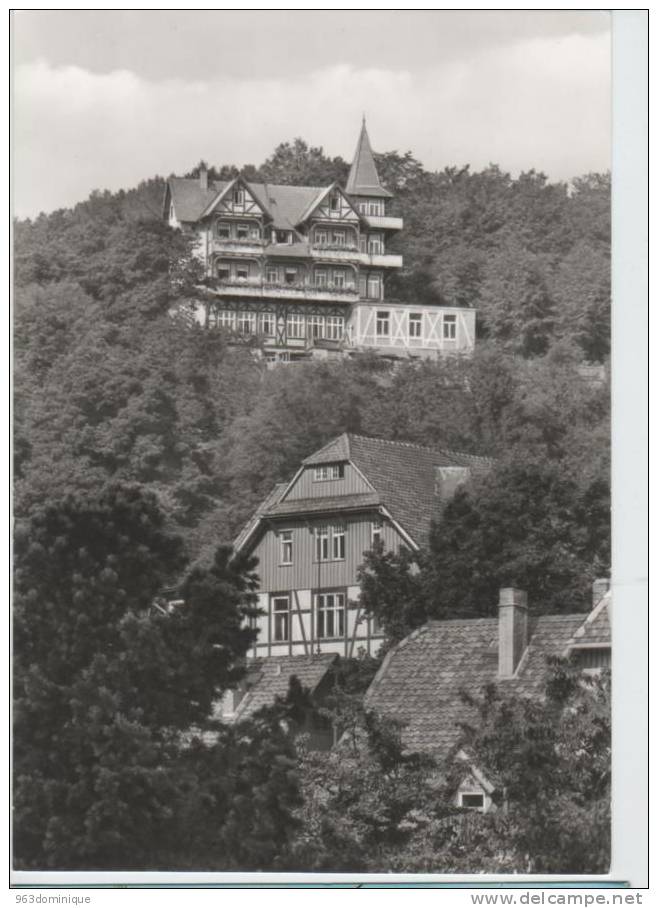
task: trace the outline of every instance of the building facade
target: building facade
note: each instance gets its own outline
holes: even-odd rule
[[[268,361],[290,361],[371,351],[396,358],[426,358],[448,353],[471,352],[475,338],[475,309],[411,304],[386,298],[387,278],[402,267],[402,257],[389,249],[393,237],[403,228],[403,220],[390,214],[392,195],[381,185],[364,121],[345,189],[336,183],[326,187],[294,186],[249,182],[240,176],[230,181],[209,181],[206,170],[196,179],[170,178],[165,192],[164,215],[170,225],[196,236],[195,250],[204,267],[205,281],[197,306],[198,320],[208,328],[219,328],[239,339],[250,338]]]
[[[363,650],[374,655],[385,638],[379,625],[360,608],[357,574],[365,553],[381,540],[384,550],[399,551],[403,545],[414,552],[427,543],[431,521],[458,486],[474,472],[490,469],[488,459],[345,433],[305,460],[291,481],[275,487],[237,538],[234,548],[258,556],[260,581],[259,606],[263,614],[257,621],[258,636],[251,655],[257,657],[310,656],[321,653],[335,653],[349,658]]]

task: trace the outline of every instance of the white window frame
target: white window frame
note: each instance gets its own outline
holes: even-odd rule
[[[315,286],[322,288],[327,287],[328,283],[328,276],[326,270],[315,270]]]
[[[369,216],[383,216],[383,204],[381,200],[369,200],[368,203],[368,212],[367,212]]]
[[[234,311],[222,310],[217,310],[217,327],[226,329],[235,330],[236,318],[236,314]]]
[[[330,537],[329,528],[325,526],[323,527],[316,527],[315,532],[315,562],[326,562],[330,560]]]
[[[370,255],[377,255],[384,254],[383,240],[380,234],[368,235],[368,246],[367,250]]]
[[[247,311],[239,311],[237,319],[237,332],[244,335],[255,335],[256,333],[257,324],[256,313]]]
[[[250,269],[248,264],[236,264],[235,268],[236,280],[241,281],[248,281]],[[241,272],[246,272],[244,276],[239,273]]]
[[[325,229],[316,229],[314,234],[315,238],[315,244],[320,246],[327,245],[328,241],[328,231]]]
[[[331,528],[331,547],[332,561],[345,561],[345,542],[346,532],[344,526],[335,526]]]
[[[317,639],[344,639],[346,627],[346,597],[344,591],[328,591],[316,592],[314,597],[316,632]]]
[[[390,338],[390,310],[376,310],[376,338]],[[386,330],[383,330],[384,326]]]
[[[421,339],[423,335],[422,329],[423,325],[423,314],[414,312],[409,314],[408,321],[408,333],[410,339]],[[411,330],[413,326],[414,330]]]
[[[236,239],[243,241],[249,239],[249,231],[250,229],[248,224],[240,223],[236,225]]]
[[[331,211],[340,211],[340,196],[338,192],[335,191],[330,194],[329,206]]]
[[[275,314],[270,312],[263,312],[260,316],[260,333],[268,337],[272,337],[275,336],[276,330],[276,323]]]
[[[255,225],[251,225],[249,229],[249,235],[250,239],[256,240],[260,240],[260,230],[259,226]]]
[[[346,235],[345,230],[336,230],[333,233],[332,241],[333,239],[333,245],[340,246],[346,246]]]
[[[457,319],[456,315],[452,314],[443,315],[443,338],[447,340],[456,340]]]
[[[278,283],[278,268],[269,266],[266,271],[266,282],[269,283],[274,283],[274,284]]]
[[[308,323],[308,337],[315,339],[325,339],[325,317],[321,315],[312,315],[308,317],[307,325]]]
[[[289,339],[303,339],[305,336],[305,320],[304,315],[297,312],[289,312],[286,321],[286,332]]]
[[[231,272],[230,265],[222,264],[217,263],[216,268],[216,276],[218,280],[231,280]],[[221,271],[226,273],[224,275],[220,274],[220,270]]]
[[[244,206],[245,200],[245,194],[244,189],[240,187],[233,188],[233,204],[236,206]]]
[[[332,275],[333,282],[333,286],[338,289],[344,289],[346,282],[346,276],[344,271],[340,270],[335,270]]]
[[[366,287],[367,297],[369,299],[381,299],[382,282],[380,274],[367,275]],[[372,289],[373,286],[377,289],[374,293]]]
[[[229,223],[225,222],[218,221],[216,224],[216,235],[219,239],[226,240],[230,240],[231,236],[231,229]],[[222,235],[222,231],[225,232],[226,235]]]
[[[459,806],[464,809],[475,811],[484,812],[485,808],[485,796],[484,792],[472,790],[474,791],[459,791]],[[468,797],[472,797],[476,796],[480,798],[482,802],[480,806],[470,805],[470,806],[463,803],[464,796]]]
[[[383,522],[380,520],[375,520],[371,522],[371,547],[377,541],[383,541]]]
[[[271,596],[272,643],[287,643],[290,639],[290,594],[276,594]],[[281,604],[285,603],[285,609]]]
[[[341,340],[343,336],[345,327],[345,320],[343,316],[328,316],[326,319],[326,339],[331,340]]]
[[[314,467],[314,482],[320,482],[336,480],[344,478],[344,465],[339,463],[335,464],[325,464]]]
[[[279,532],[280,552],[280,565],[293,565],[293,530],[283,530]]]

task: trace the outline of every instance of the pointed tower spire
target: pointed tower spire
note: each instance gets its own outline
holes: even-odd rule
[[[377,171],[375,161],[366,127],[365,113],[364,112],[361,130],[357,144],[346,187],[347,195],[371,197],[391,197],[390,193],[381,186]]]

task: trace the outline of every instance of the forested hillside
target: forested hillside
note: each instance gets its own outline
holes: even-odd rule
[[[590,174],[566,187],[531,171],[514,179],[493,166],[478,174],[464,167],[429,174],[412,155],[392,152],[377,158],[382,178],[393,192],[406,225],[396,243],[406,262],[401,276],[386,295],[411,300],[430,299],[477,307],[479,342],[473,359],[389,368],[373,357],[333,364],[313,363],[266,371],[245,348],[229,348],[220,334],[203,330],[168,312],[188,298],[196,273],[184,240],[159,219],[164,180],[156,177],[125,193],[97,193],[74,208],[15,224],[15,502],[18,518],[69,492],[95,491],[117,481],[140,484],[155,494],[173,530],[182,534],[190,558],[209,561],[218,542],[228,542],[273,482],[288,478],[302,458],[343,430],[494,455],[500,463],[487,487],[488,517],[480,494],[456,505],[470,508],[468,521],[446,513],[443,541],[435,541],[446,569],[463,578],[464,562],[478,564],[473,590],[439,577],[437,581],[456,606],[474,609],[500,581],[524,582],[552,608],[559,608],[559,589],[571,589],[585,601],[587,582],[608,565],[608,387],[586,384],[578,369],[583,362],[605,362],[609,348],[609,178]],[[277,182],[323,184],[346,177],[347,163],[297,140],[281,145],[261,167],[244,167],[246,176]],[[237,171],[227,166],[211,169],[211,176],[225,177]],[[491,543],[503,534],[510,541],[506,552]]]

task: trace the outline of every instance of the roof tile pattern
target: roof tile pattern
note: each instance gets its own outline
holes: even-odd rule
[[[324,678],[337,658],[336,654],[327,653],[310,656],[275,656],[264,659],[256,659],[250,660],[245,681],[246,692],[230,722],[237,722],[250,717],[260,708],[274,704],[276,697],[285,697],[289,687],[290,678],[295,675],[303,686],[313,692]]]
[[[462,700],[462,691],[478,696],[487,684],[498,681],[498,620],[494,618],[430,622],[407,637],[389,652],[366,695],[366,704],[380,713],[404,722],[403,739],[409,750],[431,752],[442,758],[457,744],[460,734],[459,724],[475,720],[475,712]],[[584,614],[530,617],[528,632],[528,646],[514,678],[499,681],[502,688],[520,696],[541,697],[547,674],[547,657],[564,655],[566,647],[583,623]]]
[[[609,591],[588,616],[586,620],[578,630],[570,642],[570,648],[576,648],[586,646],[604,646],[609,645],[611,637],[610,612],[608,606],[611,601],[611,594]]]
[[[381,186],[364,119],[359,137],[346,186],[346,192],[351,195],[364,196],[391,197],[390,193]]]

